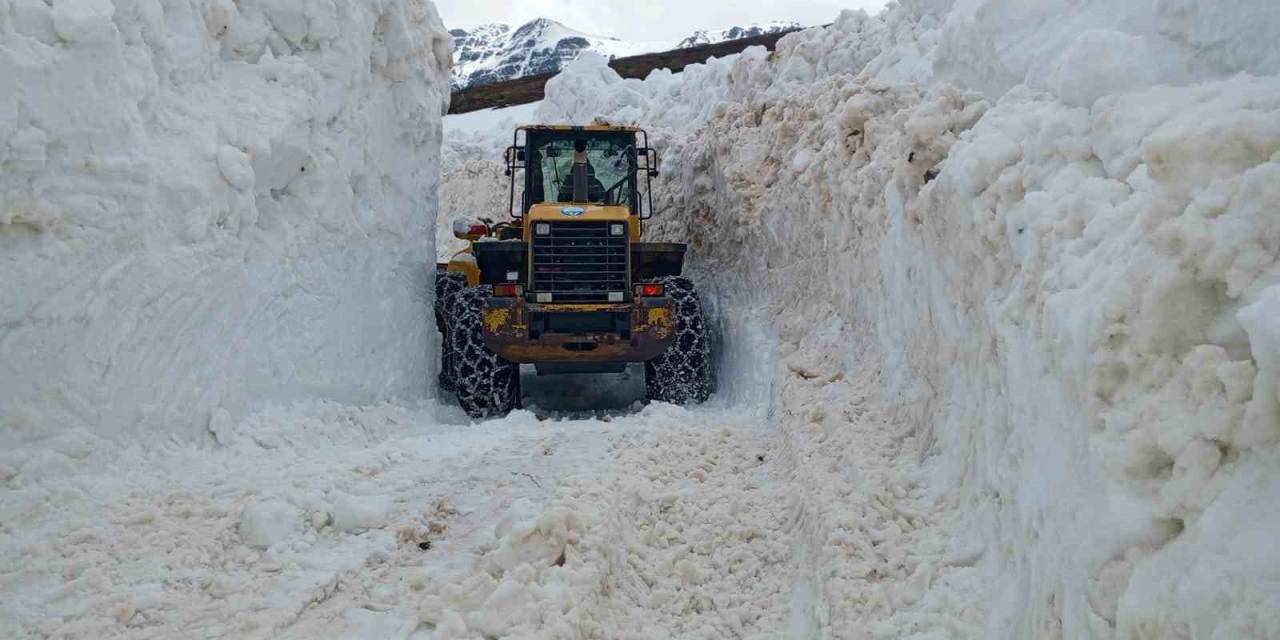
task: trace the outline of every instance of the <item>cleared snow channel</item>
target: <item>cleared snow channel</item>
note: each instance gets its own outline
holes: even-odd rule
[[[821,431],[843,420],[869,438],[858,454],[780,443],[757,403],[688,410],[664,404],[556,418],[577,399],[528,379],[540,418],[525,410],[477,426],[452,407],[379,405],[357,408],[321,403],[220,424],[213,450],[181,443],[121,448],[80,431],[63,437],[33,473],[9,478],[2,517],[9,526],[0,560],[3,572],[0,633],[6,636],[360,638],[581,637],[618,638],[784,636],[805,637],[854,610],[887,611],[891,601],[916,601],[946,563],[936,510],[894,460],[900,445],[887,436],[883,416],[850,381],[826,374],[822,380],[791,374],[811,402],[833,400],[826,426],[799,405],[783,411]],[[817,562],[828,552],[809,543],[837,517],[846,530],[838,552],[865,556],[846,578],[866,585],[861,599],[832,609],[814,597],[815,577],[835,565]],[[899,578],[892,592],[876,588],[888,575]],[[838,496],[842,509],[822,506]]]

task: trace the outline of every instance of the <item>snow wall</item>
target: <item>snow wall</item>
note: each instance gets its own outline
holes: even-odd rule
[[[425,393],[433,359],[429,296],[442,112],[448,96],[449,39],[433,6],[424,0],[317,1],[143,0],[0,0],[0,336],[0,444],[6,446],[81,429],[110,437],[199,436],[214,416],[229,418],[268,404],[322,397],[352,403]]]
[[[774,415],[786,441],[812,437],[802,426],[822,410],[788,401],[789,389],[836,372],[878,378],[883,400],[912,440],[942,504],[954,504],[962,515],[953,546],[987,578],[985,637],[1273,637],[1280,621],[1280,447],[1280,52],[1280,6],[1265,0],[1218,5],[1190,0],[1110,2],[921,1],[895,4],[878,18],[847,11],[832,26],[787,36],[771,56],[759,51],[641,80],[618,79],[599,58],[585,56],[549,83],[537,120],[637,122],[650,128],[664,157],[656,234],[689,241],[695,268],[727,316],[763,319],[775,334]],[[852,577],[819,574],[821,597],[832,603],[848,596]],[[794,353],[828,353],[818,366],[791,363]],[[729,342],[730,359],[752,358]]]

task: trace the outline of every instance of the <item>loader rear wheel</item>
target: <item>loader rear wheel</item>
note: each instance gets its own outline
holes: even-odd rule
[[[710,397],[713,385],[709,330],[701,301],[691,280],[680,276],[673,276],[655,280],[664,285],[666,295],[674,299],[676,318],[676,338],[663,354],[645,363],[646,395],[647,399],[679,404],[701,403]]]
[[[438,377],[439,388],[446,391],[454,391],[454,386],[450,362],[452,350],[448,336],[448,326],[449,309],[452,302],[451,296],[466,287],[466,279],[464,274],[456,272],[447,272],[437,271],[435,275],[435,299],[434,310],[438,329],[442,336],[440,354],[440,367]]]
[[[459,404],[473,418],[500,416],[520,406],[519,365],[502,358],[483,343],[481,311],[485,299],[491,295],[491,286],[483,286],[463,289],[453,294],[448,316],[449,370]]]

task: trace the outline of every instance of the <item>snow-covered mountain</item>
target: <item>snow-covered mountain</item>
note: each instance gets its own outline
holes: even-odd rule
[[[761,25],[751,25],[744,27],[736,26],[714,30],[698,30],[678,43],[677,48],[686,48],[745,38],[761,36],[788,30],[799,28],[801,24],[794,22],[771,22]]]
[[[505,24],[485,24],[469,30],[455,29],[450,31],[453,39],[454,61],[452,84],[455,89],[494,83],[532,75],[556,72],[586,49],[608,57],[619,57],[715,43],[722,41],[769,34],[798,27],[797,23],[775,22],[759,25],[737,26],[712,30],[700,30],[681,40],[628,41],[580,32],[553,20],[539,18],[513,29]]]

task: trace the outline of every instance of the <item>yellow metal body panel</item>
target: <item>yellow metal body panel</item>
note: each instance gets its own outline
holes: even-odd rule
[[[467,248],[454,255],[449,262],[447,268],[447,272],[454,272],[463,273],[466,278],[468,287],[474,287],[480,285],[480,270],[471,249]]]
[[[641,227],[638,217],[632,215],[628,207],[620,205],[605,205],[585,203],[542,203],[531,206],[524,229],[524,239],[529,242],[533,233],[533,223],[544,221],[615,221],[627,223],[630,241],[638,241],[641,236]],[[582,209],[582,213],[576,216],[565,216],[561,210],[570,207]]]

